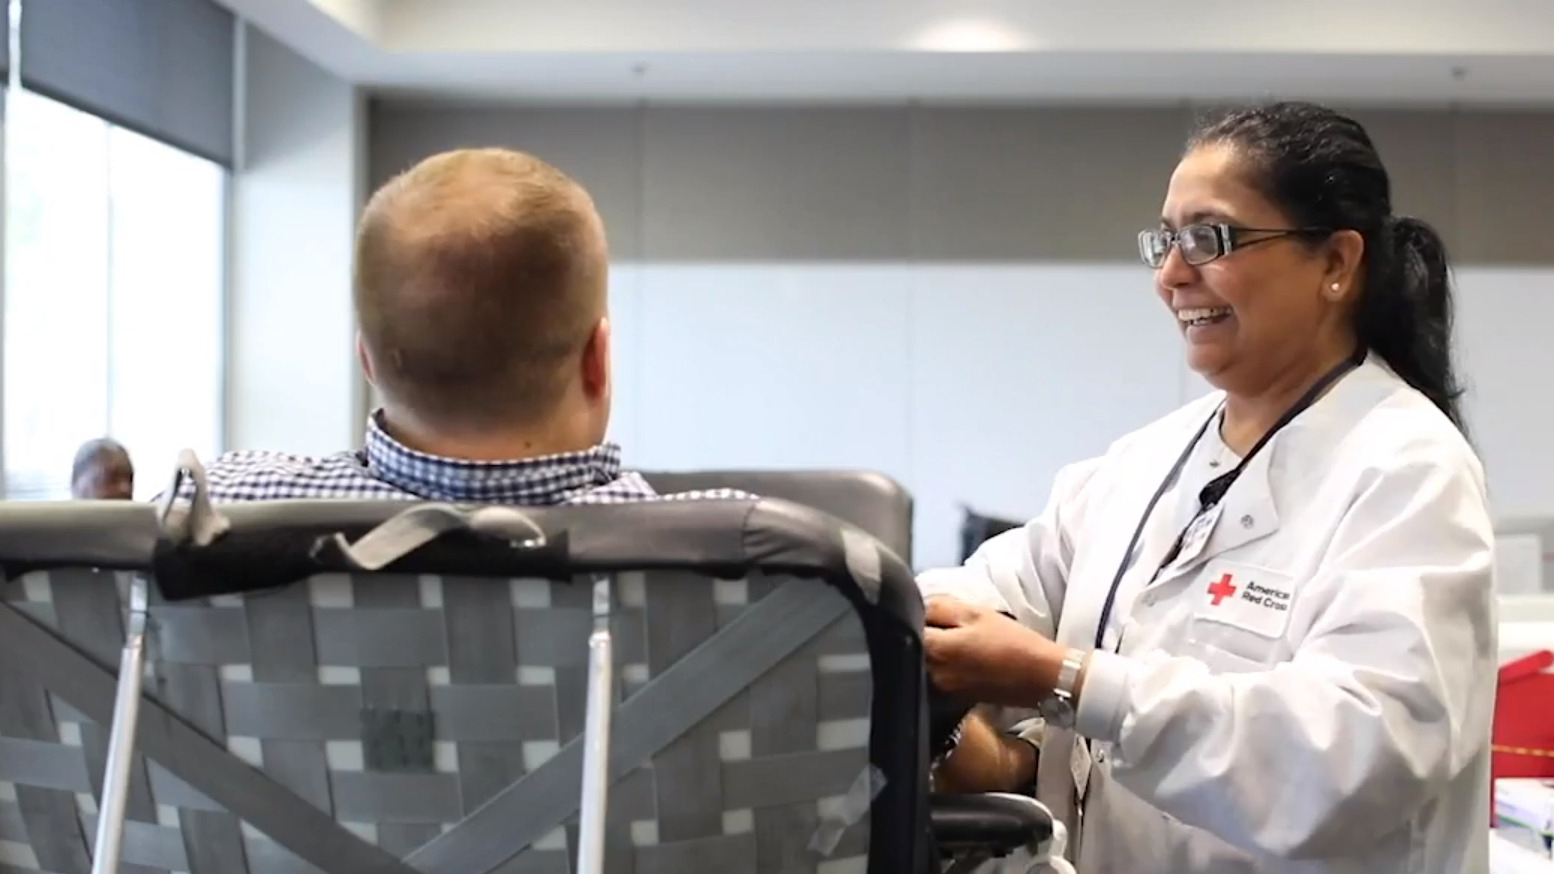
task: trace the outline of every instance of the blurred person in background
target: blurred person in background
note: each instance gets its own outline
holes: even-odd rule
[[[104,437],[87,441],[77,450],[72,467],[71,482],[71,494],[74,499],[132,500],[134,481],[134,467],[125,446],[110,438]]]

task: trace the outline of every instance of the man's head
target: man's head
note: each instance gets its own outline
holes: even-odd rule
[[[380,188],[365,207],[356,242],[354,297],[360,328],[360,354],[369,378],[382,391],[391,423],[436,451],[451,446],[474,447],[460,454],[507,453],[515,440],[537,452],[585,448],[604,439],[610,407],[609,329],[607,319],[607,245],[602,223],[587,192],[565,174],[531,155],[499,148],[449,152],[428,158]]]
[[[101,499],[130,500],[133,495],[134,470],[128,452],[121,444],[109,438],[89,440],[78,449],[72,466],[71,487],[72,497],[79,499]]]

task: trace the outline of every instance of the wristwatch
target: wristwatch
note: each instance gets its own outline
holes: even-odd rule
[[[939,750],[932,753],[929,765],[928,776],[930,792],[937,792],[938,774],[940,768],[955,750],[961,739],[965,723],[964,719],[953,728],[945,739],[943,747]]]
[[[1075,722],[1075,696],[1078,677],[1085,663],[1085,654],[1078,649],[1070,648],[1065,653],[1054,688],[1052,695],[1037,704],[1037,710],[1048,725],[1063,729],[1071,729]]]
[[[961,722],[957,723],[944,740],[942,747],[938,750],[933,752],[930,763],[930,768],[936,768],[944,762],[955,750],[958,746],[962,737],[965,724],[965,717]]]

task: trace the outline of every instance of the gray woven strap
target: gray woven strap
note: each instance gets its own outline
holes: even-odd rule
[[[840,532],[846,565],[850,576],[869,603],[877,604],[882,583],[882,561],[880,553],[881,545],[875,538],[849,526],[842,526]]]
[[[613,716],[609,778],[612,782],[641,766],[850,611],[851,605],[842,597],[827,597],[815,581],[796,580],[786,583],[738,615],[734,620],[640,689]],[[426,874],[481,874],[494,870],[579,812],[583,740],[576,737],[545,763],[502,792],[449,831],[414,852],[405,860]]]
[[[236,757],[151,698],[142,701],[137,745],[146,755],[192,787],[318,869],[335,874],[418,874],[402,861],[339,826],[335,820]],[[100,725],[111,724],[117,677],[8,604],[0,602],[0,654],[30,667],[42,684]]]
[[[354,568],[366,571],[377,571],[452,530],[469,530],[501,537],[529,548],[544,546],[545,532],[526,515],[513,507],[494,506],[465,511],[449,504],[422,504],[399,513],[352,543],[342,535],[334,535],[341,552]]]

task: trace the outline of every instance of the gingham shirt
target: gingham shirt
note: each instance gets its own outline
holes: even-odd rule
[[[586,450],[511,461],[471,461],[431,455],[409,448],[388,434],[380,423],[381,410],[369,418],[364,449],[316,458],[277,452],[248,450],[225,453],[206,468],[212,500],[226,502],[302,499],[383,499],[448,501],[459,503],[537,505],[629,502],[658,499],[716,498],[742,498],[750,496],[731,489],[659,495],[639,473],[622,470],[619,445],[604,443]]]

